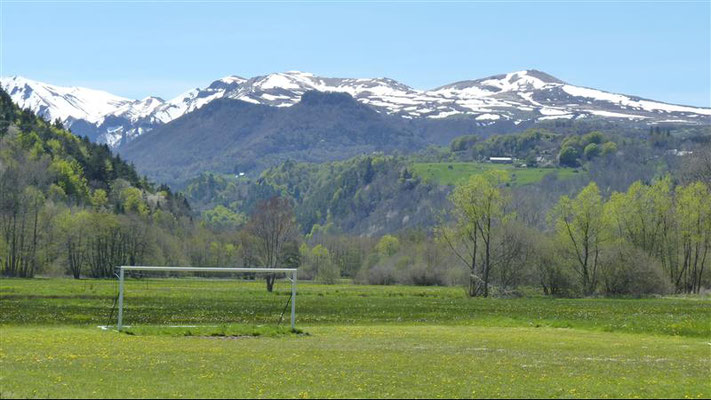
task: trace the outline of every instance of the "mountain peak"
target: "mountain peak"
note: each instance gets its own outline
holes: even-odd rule
[[[557,78],[545,72],[539,70],[533,69],[529,69],[521,72],[528,76],[534,77],[546,83],[566,84],[566,83]]]
[[[247,79],[234,75],[230,75],[217,80],[211,83],[206,89],[209,90],[223,90],[228,88],[237,87],[247,81]],[[200,90],[198,87],[194,90]]]
[[[283,72],[283,74],[288,75],[307,76],[312,77],[316,76],[314,74],[307,72],[295,70],[291,70]]]
[[[239,84],[243,83],[248,80],[247,79],[240,76],[234,75],[230,75],[217,80],[220,82],[222,82],[226,84]]]
[[[151,102],[164,102],[165,100],[160,97],[156,96],[148,96],[140,100],[140,102],[150,103]]]
[[[433,92],[438,92],[448,94],[458,93],[470,96],[486,97],[502,93],[524,91],[539,90],[552,85],[562,85],[564,82],[544,72],[533,69],[529,69],[491,76],[474,80],[460,81],[434,89]]]

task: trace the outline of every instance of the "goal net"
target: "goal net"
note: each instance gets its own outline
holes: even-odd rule
[[[116,328],[119,331],[135,323],[178,326],[187,324],[196,325],[238,323],[280,323],[290,304],[290,314],[291,329],[295,330],[297,269],[291,268],[237,268],[146,266],[120,266],[118,270],[118,282]],[[267,276],[276,279],[273,292],[268,294],[264,283]]]

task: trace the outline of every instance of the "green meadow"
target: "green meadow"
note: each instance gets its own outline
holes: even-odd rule
[[[455,185],[464,181],[469,177],[473,175],[481,174],[489,170],[502,170],[508,172],[511,178],[511,185],[518,186],[540,182],[547,175],[555,174],[558,179],[567,179],[575,176],[580,172],[573,168],[518,168],[512,165],[474,162],[439,162],[437,163],[414,163],[412,166],[414,173],[427,181],[431,181],[445,185]]]
[[[289,295],[289,283],[278,282],[274,293],[267,293],[262,282],[196,279],[147,279],[126,281],[125,314],[126,334],[96,327],[116,322],[111,310],[116,292],[116,282],[108,280],[33,279],[0,281],[0,397],[380,397],[674,397],[707,398],[711,396],[711,303],[708,297],[679,297],[632,299],[563,299],[536,297],[501,299],[469,299],[462,288],[396,286],[322,285],[299,282],[297,300],[297,332],[288,331],[288,310],[281,325],[277,325]]]

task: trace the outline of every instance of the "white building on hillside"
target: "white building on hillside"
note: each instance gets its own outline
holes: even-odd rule
[[[500,157],[489,157],[489,161],[493,163],[496,163],[509,164],[513,163],[513,158],[511,157],[504,157],[498,156]]]

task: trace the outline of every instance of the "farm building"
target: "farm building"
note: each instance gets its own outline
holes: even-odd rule
[[[489,161],[493,163],[508,164],[514,163],[513,162],[513,158],[511,157],[489,157]]]

